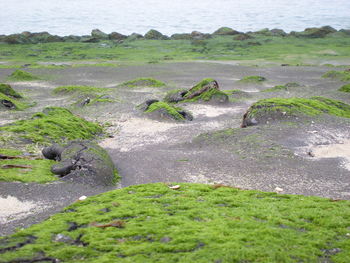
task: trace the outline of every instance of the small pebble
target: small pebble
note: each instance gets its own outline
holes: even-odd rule
[[[86,199],[88,197],[84,195],[78,198],[80,199],[77,200],[82,201]]]
[[[275,190],[276,193],[280,193],[283,192],[283,189],[279,187],[276,187]]]

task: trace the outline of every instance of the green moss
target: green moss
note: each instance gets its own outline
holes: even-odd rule
[[[61,86],[54,89],[53,92],[55,94],[74,94],[79,93],[77,94],[95,93],[102,93],[110,90],[106,89],[107,88],[100,88],[88,86],[77,86],[71,85],[73,86]]]
[[[22,96],[17,92],[8,84],[0,84],[0,93],[2,93],[7,96],[9,96],[15,98],[22,98]]]
[[[260,100],[252,105],[248,111],[249,112],[248,117],[260,116],[273,111],[282,113],[283,112],[287,115],[303,114],[304,115],[314,116],[319,115],[324,113],[337,116],[342,117],[350,118],[350,105],[344,103],[340,101],[335,100],[322,97],[312,97],[308,99],[306,98],[273,98]]]
[[[199,91],[205,86],[213,82],[217,82],[214,79],[210,78],[205,78],[199,82],[193,87],[184,95],[184,99],[186,99],[182,102],[192,102],[200,100],[204,101],[208,101],[212,99],[217,96],[218,97],[227,97],[227,94],[219,90],[214,88],[210,88],[208,91],[201,93],[201,94],[190,99],[188,99],[191,95]]]
[[[29,107],[30,105],[27,103],[21,101],[17,99],[10,97],[7,96],[2,93],[0,93],[0,100],[6,100],[11,102],[15,105],[15,109],[18,110],[23,110]],[[0,103],[0,108],[4,108],[3,107]]]
[[[150,113],[161,110],[165,111],[166,113],[174,119],[180,121],[185,120],[184,116],[183,115],[179,113],[179,111],[183,111],[183,109],[179,107],[175,107],[165,102],[154,102],[156,103],[152,103],[145,112],[148,113]]]
[[[40,78],[28,72],[21,70],[15,70],[8,78],[9,80],[16,81],[26,81],[37,80]]]
[[[322,77],[327,78],[338,79],[342,81],[350,81],[350,72],[349,70],[346,70],[342,71],[329,71],[325,73]]]
[[[262,92],[268,92],[283,91],[290,90],[292,88],[301,87],[301,85],[297,83],[293,82],[289,83],[288,83],[284,85],[278,85],[268,89],[263,90]]]
[[[55,161],[44,159],[33,159],[26,157],[15,159],[0,159],[0,181],[8,181],[31,182],[44,183],[56,180],[57,178],[52,174],[50,170],[51,166],[55,163]],[[0,153],[9,156],[18,156],[22,154],[19,150],[5,149],[0,149]],[[28,168],[2,168],[6,165],[17,165],[28,166]]]
[[[247,83],[260,83],[267,80],[265,79],[267,78],[260,76],[246,76],[240,80],[240,82]]]
[[[180,262],[318,262],[323,258],[334,263],[346,262],[350,256],[350,239],[346,236],[349,231],[350,205],[349,201],[334,202],[325,198],[295,195],[284,195],[255,191],[246,191],[220,185],[180,184],[180,190],[170,190],[166,184],[157,184],[139,185],[104,193],[69,206],[62,212],[39,224],[34,225],[11,236],[2,238],[0,243],[2,251],[0,262],[16,262],[39,258],[49,257],[64,262],[159,262],[163,263]],[[58,233],[70,238],[71,242],[54,241]],[[97,227],[118,220],[120,227]],[[37,238],[20,247],[14,245],[34,236]],[[11,251],[5,251],[10,246],[15,248]],[[336,253],[327,252],[335,249],[340,252]],[[69,229],[74,222],[77,227]]]
[[[56,142],[61,143],[67,140],[80,139],[89,139],[102,132],[102,128],[97,124],[93,123],[74,115],[68,110],[64,108],[54,107],[48,107],[43,110],[43,112],[34,114],[30,119],[24,120],[20,120],[8,125],[0,127],[0,131],[10,132],[17,136],[27,139],[33,142],[44,143]]]
[[[345,84],[347,85],[343,85],[341,88],[337,89],[340,91],[349,93],[350,91],[350,84]]]
[[[133,80],[127,81],[121,84],[121,86],[132,87],[162,87],[166,85],[165,83],[160,81],[153,78],[138,78]]]

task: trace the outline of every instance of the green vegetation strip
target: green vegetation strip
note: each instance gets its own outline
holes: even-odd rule
[[[19,231],[13,235],[0,239],[0,262],[37,262],[45,258],[51,262],[93,262],[219,262],[348,262],[350,255],[350,240],[349,236],[350,216],[350,201],[334,201],[329,199],[296,195],[284,195],[255,191],[245,191],[220,185],[182,184],[173,190],[163,183],[133,186],[101,194],[76,203],[41,223]]]
[[[261,92],[273,92],[282,91],[291,90],[292,88],[301,87],[301,85],[297,83],[293,82],[289,83],[288,83],[284,85],[278,85],[271,88],[266,89]]]
[[[153,78],[138,78],[136,79],[124,82],[119,86],[134,87],[162,87],[166,85],[164,82],[157,80]]]
[[[56,180],[57,178],[52,174],[50,170],[51,166],[55,163],[55,161],[44,159],[39,159],[31,158],[27,156],[21,156],[22,153],[19,151],[8,149],[0,149],[0,155],[4,155],[14,157],[18,157],[14,159],[0,159],[0,181],[17,181],[26,183],[27,182],[31,182],[44,183]],[[16,168],[5,168],[9,166],[23,166]]]
[[[289,115],[299,114],[303,114],[313,116],[319,115],[324,113],[337,116],[342,117],[350,118],[350,105],[349,105],[337,100],[330,99],[323,97],[312,97],[308,99],[306,98],[273,98],[260,100],[252,105],[248,111],[249,115],[247,116],[252,117],[265,114],[272,111],[284,112]]]
[[[350,81],[350,70],[345,70],[343,71],[329,71],[325,73],[322,77],[327,78],[338,79],[342,81]]]
[[[247,83],[259,83],[267,80],[265,79],[267,78],[260,76],[247,76],[243,77],[240,81],[240,82]]]
[[[339,91],[350,93],[350,84],[345,84],[347,85],[343,85],[340,89],[339,87]]]
[[[8,80],[15,81],[29,81],[36,80],[40,79],[40,78],[28,72],[21,70],[15,70],[8,78]]]
[[[43,112],[34,114],[30,119],[24,120],[20,120],[8,125],[0,127],[0,134],[2,131],[11,132],[14,136],[18,136],[29,140],[36,143],[46,143],[55,142],[62,143],[67,140],[80,139],[89,139],[102,132],[102,128],[98,124],[90,122],[84,119],[74,115],[68,110],[64,108],[54,107],[48,107],[43,110]]]

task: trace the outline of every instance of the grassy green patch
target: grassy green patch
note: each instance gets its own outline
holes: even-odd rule
[[[8,78],[8,80],[15,81],[27,81],[36,80],[40,79],[40,78],[28,72],[21,70],[17,69],[19,70],[14,71]]]
[[[278,85],[271,88],[266,89],[261,92],[268,92],[285,91],[290,90],[292,88],[301,87],[301,85],[297,83],[293,82],[292,83],[288,83],[284,85]]]
[[[55,163],[55,161],[44,159],[35,159],[23,156],[19,156],[23,153],[17,150],[7,149],[0,149],[0,154],[11,156],[16,156],[20,158],[14,159],[0,159],[0,181],[8,181],[31,182],[44,183],[56,180],[57,178],[52,174],[50,170],[51,166]],[[9,165],[25,166],[22,168],[3,168]]]
[[[178,112],[183,111],[183,109],[179,107],[175,107],[165,102],[154,102],[156,103],[152,103],[145,112],[148,113],[150,113],[158,111],[163,111],[167,114],[173,119],[180,121],[181,121],[185,120],[184,116]]]
[[[0,127],[0,132],[10,132],[14,135],[27,139],[33,142],[44,143],[56,142],[61,143],[67,140],[80,139],[89,139],[102,132],[102,128],[97,124],[93,123],[74,115],[68,110],[64,108],[54,107],[48,107],[43,110],[43,112],[34,114],[30,119],[24,120],[20,120],[8,125]]]
[[[344,92],[348,92],[349,94],[350,90],[350,84],[345,84],[347,85],[344,85],[337,90]]]
[[[221,185],[181,184],[178,190],[171,189],[163,183],[133,186],[105,193],[74,204],[40,224],[34,225],[11,236],[2,238],[0,244],[2,250],[0,262],[25,262],[34,259],[50,258],[48,261],[73,262],[232,262],[315,262],[328,261],[346,263],[350,255],[349,223],[350,215],[350,201],[334,201],[325,198],[294,195],[284,195],[255,191],[245,191]],[[15,245],[22,242],[21,246]]]
[[[8,84],[0,84],[0,93],[2,93],[7,96],[9,96],[15,98],[22,98],[22,96],[17,92]]]
[[[252,105],[248,111],[248,117],[253,117],[263,115],[270,112],[276,112],[285,113],[285,115],[291,115],[302,114],[306,115],[313,116],[319,115],[324,113],[337,116],[342,117],[350,118],[350,105],[344,103],[340,101],[335,100],[322,97],[313,97],[309,98],[273,98],[260,100]]]
[[[122,83],[121,86],[132,87],[162,87],[166,85],[164,82],[157,80],[153,78],[138,78],[136,79],[135,79],[128,81]]]
[[[76,94],[97,93],[102,93],[110,90],[104,88],[100,88],[88,86],[76,86],[72,85],[70,86],[61,86],[54,89],[53,92],[55,94]]]
[[[260,83],[267,80],[265,79],[267,78],[260,76],[247,76],[243,77],[240,81],[240,82],[247,83]]]
[[[342,71],[329,71],[325,73],[322,77],[327,78],[338,79],[342,81],[350,81],[350,72],[349,70],[346,70]]]

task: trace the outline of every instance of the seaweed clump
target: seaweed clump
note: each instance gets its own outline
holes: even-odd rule
[[[342,71],[334,71],[334,70],[326,72],[322,77],[327,78],[338,79],[342,81],[350,81],[350,69]]]
[[[255,76],[246,76],[242,78],[242,79],[238,81],[244,83],[260,83],[267,80],[266,79],[266,78],[261,76],[257,76],[253,75]]]
[[[176,107],[165,102],[163,102],[155,100],[150,100],[138,106],[140,107],[139,108],[143,110],[144,112],[149,114],[152,113],[153,115],[157,115],[161,118],[169,119],[177,121],[183,121],[187,120],[192,121],[193,117],[191,113],[179,107]]]
[[[68,109],[57,107],[47,107],[42,112],[36,113],[29,119],[16,121],[5,126],[0,127],[0,132],[9,132],[16,136],[29,140],[30,142],[41,143],[59,142],[77,139],[91,139],[96,135],[102,133],[102,129],[98,124],[88,121],[73,114]]]
[[[157,80],[153,78],[138,78],[136,79],[124,82],[119,86],[134,87],[162,87],[166,85],[164,82]]]
[[[9,80],[18,81],[27,81],[36,80],[40,79],[40,78],[28,72],[21,70],[15,70],[8,78]]]
[[[344,92],[350,93],[350,84],[345,84],[347,85],[344,85],[338,89],[339,91]]]
[[[323,114],[327,114],[341,117],[350,118],[350,105],[343,103],[343,102],[323,97],[312,97],[310,98],[273,98],[260,100],[252,105],[244,115],[241,127],[246,127],[273,120],[293,117],[298,116],[315,116]]]
[[[261,92],[268,92],[283,91],[287,91],[291,89],[292,88],[301,87],[301,85],[295,82],[290,82],[292,83],[288,83],[284,85],[278,85],[271,88],[266,89]]]
[[[22,96],[17,92],[8,84],[0,84],[0,93],[2,93],[7,96],[9,96],[15,98],[22,98]]]
[[[318,262],[322,257],[334,263],[347,262],[349,257],[348,219],[350,215],[349,201],[344,200],[336,202],[327,198],[297,195],[284,195],[273,193],[239,189],[223,185],[210,185],[181,183],[174,188],[163,183],[136,185],[104,193],[73,204],[43,222],[33,225],[14,234],[0,239],[0,262],[136,262],[275,262]],[[28,239],[32,242],[23,242]]]

